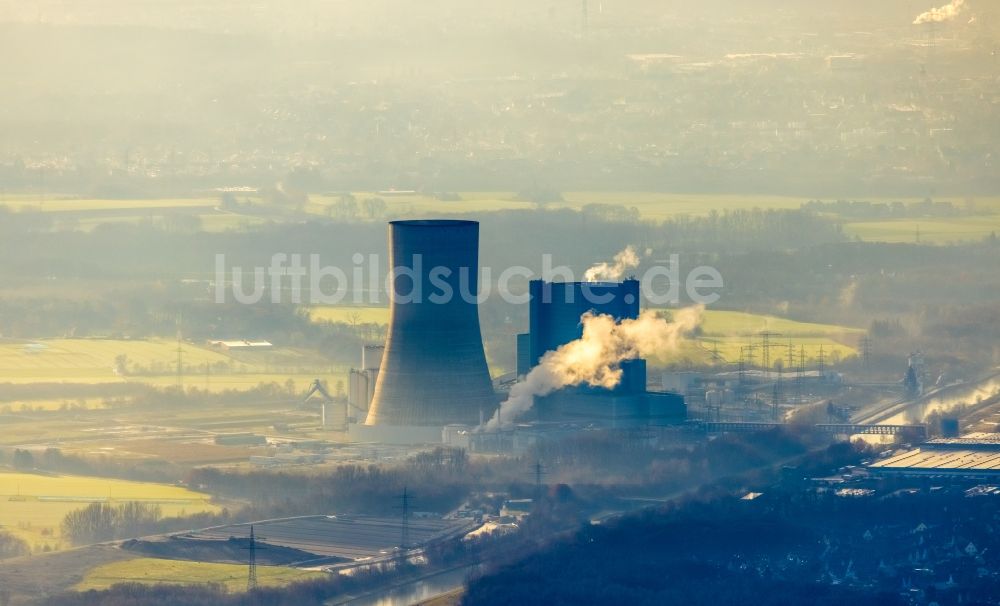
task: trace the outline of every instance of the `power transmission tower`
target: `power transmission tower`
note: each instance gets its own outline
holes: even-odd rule
[[[751,342],[747,345],[741,346],[740,363],[740,379],[742,383],[745,377],[744,376],[745,371],[753,367],[755,358],[754,355],[754,351],[759,347]]]
[[[868,334],[865,334],[862,339],[861,345],[862,349],[863,367],[867,372],[870,368],[871,344],[871,340]]]
[[[775,423],[779,421],[779,407],[781,384],[780,379],[773,383],[772,397],[772,419]]]
[[[181,327],[182,317],[181,313],[178,313],[175,323],[176,323],[177,347],[177,386],[183,391],[183,361],[182,338],[182,332]]]
[[[803,387],[805,367],[805,350],[804,345],[800,345],[799,360],[796,378],[796,399],[801,403],[803,396]]]
[[[251,525],[248,545],[245,549],[249,551],[248,564],[247,592],[252,592],[258,589],[257,567],[256,560],[256,552],[259,548],[257,544],[253,525]]]
[[[546,473],[543,466],[540,461],[536,461],[534,467],[535,489],[535,496],[536,504],[542,499],[542,478]]]
[[[401,509],[401,535],[400,550],[405,551],[409,545],[410,541],[409,530],[409,524],[410,506],[413,499],[412,494],[408,492],[408,488],[404,486],[404,490],[400,496],[401,504],[398,509]]]
[[[771,361],[770,357],[771,339],[773,337],[781,336],[781,334],[768,331],[765,330],[758,334],[761,338],[762,356],[762,366],[764,371],[769,372],[772,370],[770,365]]]
[[[825,375],[825,355],[824,346],[820,345],[818,356],[818,368],[821,381]]]

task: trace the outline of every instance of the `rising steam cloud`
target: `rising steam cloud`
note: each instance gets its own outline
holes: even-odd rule
[[[634,247],[630,245],[623,250],[616,254],[611,262],[602,262],[594,265],[587,270],[584,275],[584,281],[589,282],[608,280],[619,280],[624,276],[625,272],[638,266],[640,262],[640,258]]]
[[[952,1],[948,4],[938,8],[933,8],[917,16],[913,22],[914,25],[920,25],[930,23],[935,23],[949,21],[958,16],[965,9],[965,0],[950,0]]]
[[[700,322],[703,305],[675,311],[672,322],[668,322],[651,310],[644,311],[637,319],[626,319],[618,323],[609,315],[586,314],[581,318],[584,336],[544,355],[537,366],[531,370],[524,380],[513,385],[507,400],[503,402],[495,415],[486,425],[486,430],[502,428],[532,408],[535,396],[544,396],[560,388],[585,384],[595,387],[613,388],[619,384],[622,376],[621,361],[639,358],[659,358],[676,349],[681,338],[696,328]]]

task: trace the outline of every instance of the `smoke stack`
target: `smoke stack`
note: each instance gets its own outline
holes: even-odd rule
[[[388,336],[366,425],[440,426],[457,423],[476,424],[481,409],[492,412],[497,405],[484,352],[478,315],[478,222],[457,220],[410,220],[389,222],[389,248],[391,276],[391,302]],[[445,292],[444,284],[451,288],[451,297],[433,297]]]
[[[948,4],[936,8],[932,8],[916,17],[913,22],[914,25],[918,25],[939,23],[953,20],[965,10],[965,0],[951,0]]]

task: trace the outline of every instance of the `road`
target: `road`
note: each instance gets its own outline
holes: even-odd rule
[[[982,392],[988,397],[1000,382],[1000,374],[995,372],[975,380],[952,384],[933,389],[918,398],[908,400],[901,398],[862,411],[852,418],[852,422],[864,424],[889,423],[894,417],[919,409],[918,413],[921,418],[934,411],[946,409],[955,404],[967,399],[971,402],[975,401],[976,394]]]

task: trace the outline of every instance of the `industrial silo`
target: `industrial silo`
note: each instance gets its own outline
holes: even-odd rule
[[[391,278],[389,331],[366,425],[391,426],[442,426],[455,423],[478,424],[481,415],[490,416],[497,405],[484,352],[475,297],[478,293],[478,222],[457,220],[408,220],[390,222],[388,234]]]

